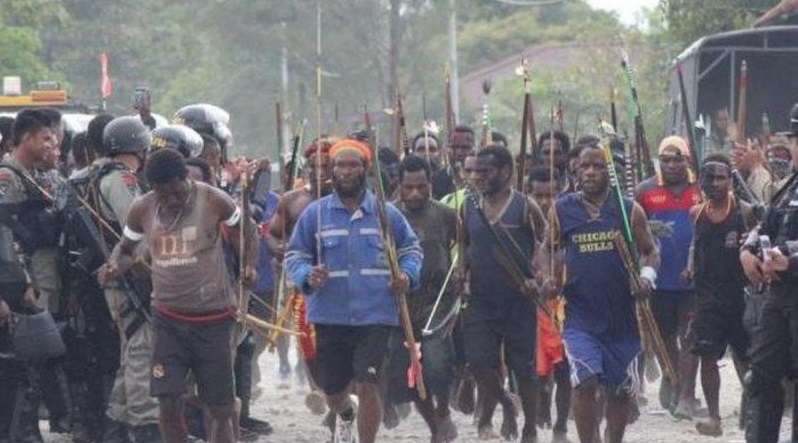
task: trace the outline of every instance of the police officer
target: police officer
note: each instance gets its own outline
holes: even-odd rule
[[[206,160],[214,171],[218,173],[221,166],[227,163],[228,153],[232,147],[233,141],[232,134],[229,128],[230,116],[224,109],[208,104],[194,104],[185,106],[177,111],[173,118],[173,123],[190,127],[202,136],[204,142],[203,151],[200,157]]]
[[[11,312],[35,311],[39,292],[38,276],[44,284],[45,261],[39,261],[33,266],[32,258],[44,249],[55,246],[53,198],[35,181],[35,170],[56,147],[57,139],[52,116],[41,110],[25,109],[18,114],[13,126],[12,151],[8,157],[0,166],[0,342],[9,342],[9,325]],[[9,357],[4,349],[4,355],[0,359],[0,440],[26,443],[42,441],[38,426],[38,412],[40,393],[33,367],[21,361]]]
[[[748,400],[746,441],[750,443],[769,443],[778,441],[781,419],[784,407],[784,394],[781,381],[786,377],[794,378],[798,373],[798,265],[798,185],[798,103],[790,112],[791,125],[788,133],[793,167],[793,174],[781,190],[773,196],[771,204],[759,229],[752,231],[741,250],[740,257],[745,274],[753,284],[770,283],[757,325],[753,332],[751,354],[751,371],[747,378]],[[792,441],[798,441],[798,424],[793,420]]]
[[[80,201],[71,194],[64,212],[64,234],[60,243],[62,250],[60,255],[65,261],[63,276],[65,296],[68,300],[68,321],[64,331],[67,353],[64,365],[68,381],[72,407],[71,416],[73,441],[83,443],[102,440],[109,394],[119,365],[120,335],[110,313],[103,291],[96,281],[96,271],[104,261],[102,247],[105,242],[96,217],[92,212],[97,208],[83,206],[97,194],[92,191],[91,178],[97,178],[101,166],[112,161],[109,157],[103,157],[93,162],[92,166],[73,176],[69,179],[70,190],[84,200]],[[95,117],[89,124],[86,138],[92,140],[86,145],[93,153],[104,152],[101,146],[103,129],[114,118],[106,114]]]
[[[110,419],[102,441],[108,443],[127,442],[129,428],[136,443],[162,441],[158,429],[158,403],[149,394],[150,366],[150,352],[152,340],[152,333],[146,309],[148,291],[139,287],[148,285],[148,276],[121,280],[113,287],[107,287],[105,293],[107,302],[120,333],[120,364],[109,400],[107,414]],[[104,233],[113,243],[117,240],[126,221],[129,208],[135,198],[143,194],[143,188],[136,174],[143,166],[151,141],[150,131],[136,115],[114,118],[103,130],[103,147],[110,160],[88,174],[96,190],[95,203],[100,213],[114,231],[110,234],[106,228]]]
[[[196,158],[201,156],[204,142],[201,136],[195,130],[190,127],[181,125],[167,125],[162,127],[157,128],[151,132],[152,139],[151,146],[152,150],[165,148],[174,149],[181,153],[186,158]]]

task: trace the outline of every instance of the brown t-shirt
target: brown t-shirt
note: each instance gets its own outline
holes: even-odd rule
[[[155,305],[171,310],[189,313],[201,313],[222,310],[234,305],[231,280],[225,263],[220,230],[220,222],[217,217],[211,217],[204,213],[208,210],[210,188],[200,183],[193,183],[192,193],[182,215],[170,226],[166,226],[158,216],[160,208],[156,207],[154,214],[143,226],[152,258],[152,270],[153,300]]]
[[[398,206],[419,239],[424,255],[421,273],[420,286],[408,296],[409,310],[415,333],[420,333],[432,311],[441,287],[445,281],[452,259],[452,248],[456,235],[456,212],[439,201],[430,200],[424,210],[414,211],[409,211],[398,201]],[[448,290],[437,313],[432,325],[437,325],[449,311],[455,300],[455,295]]]

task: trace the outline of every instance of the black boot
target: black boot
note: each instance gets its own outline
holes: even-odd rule
[[[36,389],[30,386],[19,386],[17,391],[9,434],[11,442],[18,443],[44,443],[39,429],[38,410],[40,401],[40,397]]]
[[[95,440],[94,431],[96,428],[89,415],[87,404],[87,398],[88,390],[85,382],[71,382],[69,386],[71,401],[71,412],[72,436],[74,443],[89,443]]]
[[[51,360],[44,363],[40,368],[40,374],[39,383],[41,387],[42,397],[48,412],[48,416],[51,433],[67,433],[71,430],[69,395],[69,391],[66,376],[59,360]]]
[[[780,381],[754,375],[750,376],[748,398],[747,422],[745,431],[746,442],[751,443],[778,443],[780,427],[784,405],[784,393]]]
[[[132,431],[134,443],[161,443],[162,441],[161,435],[158,426],[155,424],[144,425],[136,426],[132,427]]]
[[[129,427],[127,424],[114,420],[110,418],[106,418],[101,440],[104,443],[133,443],[129,436]]]

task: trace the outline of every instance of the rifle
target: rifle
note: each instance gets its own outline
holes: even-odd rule
[[[78,221],[86,228],[82,234],[88,235],[95,244],[96,249],[100,252],[105,262],[110,262],[111,253],[101,231],[104,229],[121,241],[121,237],[80,194],[78,190],[73,183],[69,183],[72,194],[86,212],[77,210],[73,216],[78,217]],[[132,321],[123,332],[129,339],[144,322],[151,324],[153,320],[148,308],[143,305],[141,294],[136,290],[136,286],[132,284],[127,273],[117,277],[117,281],[130,307],[138,315],[138,319]],[[120,316],[124,316],[120,311]]]
[[[364,118],[373,155],[373,166],[375,170],[372,176],[375,195],[376,211],[383,245],[386,255],[392,278],[397,280],[401,276],[395,244],[391,226],[387,211],[385,194],[381,177],[380,168],[375,141],[368,109],[364,106]],[[395,299],[401,324],[410,356],[410,368],[408,372],[408,383],[410,388],[416,387],[420,399],[424,401],[427,397],[426,387],[424,382],[421,361],[420,348],[415,339],[407,301],[406,294],[395,294]]]
[[[696,151],[695,134],[693,123],[689,109],[688,99],[684,80],[682,64],[680,62],[677,67],[677,72],[680,90],[680,98],[682,106],[682,113],[685,125],[685,129],[687,134],[688,143],[688,147],[692,161],[693,170],[697,173],[699,171],[698,158]]]
[[[629,60],[627,52],[622,49],[622,58],[621,65],[625,75],[630,94],[629,112],[634,123],[635,135],[635,148],[638,167],[638,181],[642,181],[647,177],[653,176],[655,173],[648,144],[645,133],[645,129],[643,121],[642,110],[639,98],[634,75],[634,71]]]

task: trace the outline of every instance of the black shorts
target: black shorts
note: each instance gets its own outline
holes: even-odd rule
[[[698,301],[695,318],[691,325],[691,331],[692,353],[699,356],[714,357],[720,359],[725,352],[727,346],[731,346],[736,358],[746,362],[750,343],[750,338],[743,324],[745,305],[741,294],[732,294],[723,289],[717,289],[715,294],[701,292],[697,296]],[[726,303],[713,302],[707,298],[711,297],[717,300],[726,295]],[[728,300],[739,297],[739,303],[732,303]],[[740,288],[736,292],[743,292]]]
[[[471,302],[463,315],[463,334],[467,362],[472,372],[498,370],[500,365],[501,352],[503,344],[506,364],[514,373],[518,380],[533,380],[536,376],[536,358],[537,309],[534,303],[526,298],[520,300],[497,306]]]
[[[683,339],[688,339],[687,334],[690,324],[695,315],[695,293],[692,291],[654,291],[651,298],[651,304],[653,312],[661,333],[665,340],[679,336]]]
[[[319,371],[319,383],[326,395],[334,395],[343,392],[352,381],[361,382],[376,382],[381,372],[388,349],[390,334],[398,328],[392,326],[382,325],[372,325],[356,326],[315,324],[317,350],[316,361]]]
[[[454,362],[454,349],[451,335],[444,330],[440,330],[428,338],[416,335],[415,339],[421,342],[422,364],[423,378],[428,395],[448,396],[453,378]],[[392,404],[400,404],[412,401],[417,395],[417,391],[409,389],[407,385],[407,372],[410,361],[410,355],[405,345],[404,335],[399,328],[392,336],[390,342],[390,354],[386,371],[388,382],[388,401]]]
[[[196,376],[200,398],[205,403],[212,406],[230,405],[234,399],[233,353],[231,347],[231,338],[234,322],[232,318],[217,323],[193,323],[177,321],[155,312],[153,316],[154,339],[151,363],[151,381],[150,388],[152,396],[176,397],[186,393],[186,377],[190,369]]]

